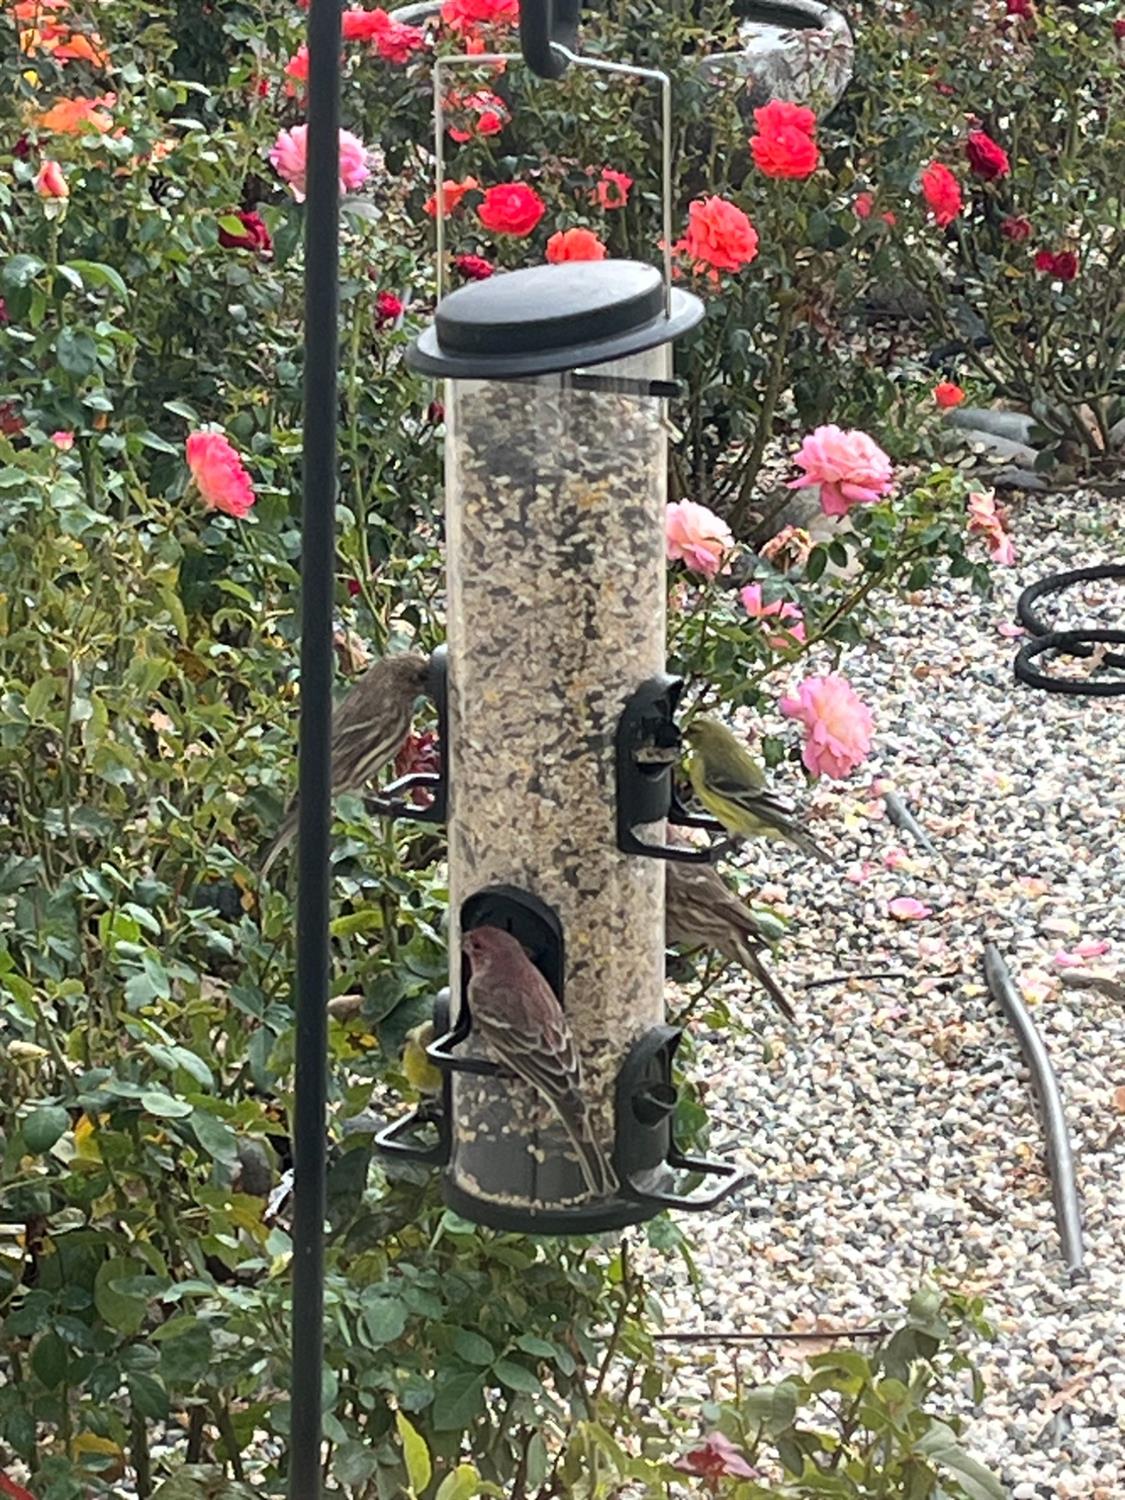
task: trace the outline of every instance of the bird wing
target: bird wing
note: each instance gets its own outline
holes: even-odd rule
[[[487,1004],[474,1006],[475,981],[470,980],[469,1001],[474,1025],[508,1068],[547,1096],[558,1099],[581,1090],[581,1065],[569,1026],[551,987],[529,960],[526,973],[520,976],[518,987],[492,981]]]

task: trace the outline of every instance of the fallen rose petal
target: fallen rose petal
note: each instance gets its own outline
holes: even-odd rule
[[[922,920],[932,915],[932,908],[912,897],[899,897],[891,900],[888,904],[888,912],[895,919],[901,921],[909,921]]]
[[[906,851],[900,848],[893,848],[885,853],[883,860],[884,866],[889,870],[895,870],[909,863],[909,856]]]
[[[997,632],[1006,638],[1012,639],[1024,636],[1026,632],[1023,627],[1008,621],[1002,621],[997,626]]]
[[[843,878],[854,884],[861,884],[870,879],[877,869],[876,865],[866,860],[846,871]]]

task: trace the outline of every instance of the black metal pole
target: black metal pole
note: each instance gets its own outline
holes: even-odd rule
[[[311,0],[308,25],[309,89],[307,156],[301,630],[295,1107],[293,1131],[295,1167],[294,1192],[291,1417],[289,1465],[289,1500],[321,1500],[324,1237],[326,1160],[327,1003],[329,995],[329,902],[330,764],[333,667],[338,329],[339,198],[338,175],[340,0]]]

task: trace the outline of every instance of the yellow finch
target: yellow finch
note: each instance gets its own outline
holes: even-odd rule
[[[796,1017],[790,1000],[761,957],[768,944],[754,915],[725,883],[715,868],[709,864],[668,861],[666,865],[665,932],[667,944],[690,948],[704,947],[714,950],[730,963],[739,963],[761,986],[787,1021],[795,1022]],[[673,842],[682,841],[669,831]]]
[[[440,1069],[431,1061],[425,1050],[434,1040],[434,1027],[432,1022],[427,1021],[407,1032],[402,1055],[402,1070],[409,1083],[423,1095],[436,1095],[442,1093],[443,1077]]]
[[[554,1110],[574,1146],[589,1193],[604,1197],[616,1190],[617,1178],[593,1134],[583,1093],[580,1060],[567,1019],[551,987],[512,935],[493,926],[480,926],[464,934],[463,946],[471,966],[468,999],[473,1031],[485,1042],[500,1064],[537,1092]]]
[[[763,770],[740,741],[726,727],[708,718],[698,718],[687,728],[685,736],[692,750],[687,772],[699,803],[731,833],[744,838],[758,837],[785,840],[809,856],[831,863],[831,859],[796,821],[797,806],[768,789]]]
[[[331,788],[333,796],[362,789],[396,755],[410,733],[415,701],[426,692],[429,666],[428,658],[416,653],[402,653],[377,660],[351,688],[333,715],[331,753]],[[280,853],[291,840],[298,826],[298,800],[296,794],[290,801],[278,832],[267,849],[260,869],[264,879]]]

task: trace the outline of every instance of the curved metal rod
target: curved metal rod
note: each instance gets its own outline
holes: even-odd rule
[[[1020,1049],[1031,1074],[1046,1138],[1046,1151],[1056,1223],[1065,1260],[1071,1270],[1080,1270],[1085,1265],[1080,1203],[1076,1183],[1073,1152],[1059,1084],[1045,1045],[1025,1005],[1010,971],[993,943],[988,942],[984,950],[984,971],[989,990],[1004,1011],[1015,1032]]]

